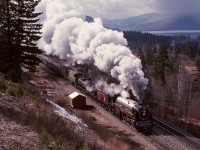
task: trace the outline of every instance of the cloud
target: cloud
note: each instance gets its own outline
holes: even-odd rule
[[[155,10],[156,9],[160,12],[166,13],[177,14],[184,14],[195,13],[199,13],[200,11],[200,1],[198,0],[157,0],[154,3]]]
[[[150,12],[154,12],[154,10],[151,4],[156,0],[147,0],[143,1],[139,0],[94,0],[82,0],[79,2],[81,6],[83,6],[85,14],[92,15],[93,17],[110,18],[126,18],[126,17],[138,15],[144,13]]]
[[[75,6],[77,11],[87,15],[89,15],[93,17],[97,17],[110,19],[125,18],[142,14],[147,13],[155,12],[168,13],[176,14],[185,13],[191,13],[200,12],[200,1],[198,0],[94,0],[70,0],[67,5]],[[52,0],[45,0],[41,1],[44,4]],[[62,0],[64,4],[65,2],[66,4],[66,0]],[[70,12],[73,13],[78,13],[76,12]],[[56,1],[55,3],[54,7],[55,5],[56,7]],[[51,13],[55,13],[57,12],[53,12]]]
[[[126,18],[132,16],[134,16],[146,13],[156,12],[172,14],[181,14],[186,13],[184,14],[193,13],[199,13],[200,11],[200,1],[198,0],[94,0],[80,0],[82,1],[78,3],[82,6],[85,13],[94,17],[109,18]]]

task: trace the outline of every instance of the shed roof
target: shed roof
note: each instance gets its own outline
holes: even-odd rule
[[[78,96],[85,96],[77,92],[75,92],[71,94],[68,96],[72,99],[76,98]]]

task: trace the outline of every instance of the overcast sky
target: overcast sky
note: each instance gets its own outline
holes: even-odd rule
[[[95,17],[107,18],[111,19],[122,18],[126,18],[132,16],[140,15],[141,14],[154,12],[165,13],[177,14],[180,13],[185,13],[200,12],[200,0],[79,0],[80,5],[83,6],[84,12],[89,15]]]

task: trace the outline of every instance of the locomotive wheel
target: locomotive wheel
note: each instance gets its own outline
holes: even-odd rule
[[[150,134],[151,132],[151,128],[149,128],[145,130],[145,134]]]
[[[109,112],[110,110],[111,112],[111,106],[109,105],[107,107]]]
[[[136,129],[137,127],[135,121],[133,119],[132,123],[132,127],[133,125]]]
[[[107,110],[108,110],[108,107],[105,103],[104,105],[104,109]]]
[[[114,116],[115,114],[115,108],[113,108],[112,111],[111,111]]]
[[[120,111],[119,116],[120,120],[123,120],[123,116],[121,112]]]
[[[110,107],[110,112],[112,112],[112,108],[113,109],[111,105]]]
[[[122,114],[122,119],[125,123],[126,121],[126,115]]]
[[[97,99],[98,104],[101,105],[101,101],[100,101]]]

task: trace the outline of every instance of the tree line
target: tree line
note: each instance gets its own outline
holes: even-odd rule
[[[172,48],[171,46],[171,51],[172,49],[175,53],[179,54],[183,54],[188,56],[192,59],[196,59],[195,58],[200,55],[200,40],[196,39],[198,40],[194,40],[180,41],[176,41],[175,45]]]
[[[128,46],[132,49],[136,50],[139,49],[141,50],[144,43],[152,43],[150,44],[155,45],[159,43],[163,43],[168,46],[172,43],[170,42],[175,38],[171,36],[158,35],[152,34],[145,32],[147,33],[143,33],[140,31],[124,31],[123,34],[124,32],[124,37],[126,38],[128,42]]]
[[[41,33],[40,32],[42,25],[37,22],[39,21],[38,16],[42,14],[35,12],[35,8],[41,0],[1,0],[0,3],[0,72],[4,74],[6,78],[15,82],[21,81],[22,69],[27,69],[30,71],[36,71],[36,66],[39,62],[39,59],[37,58],[37,54],[41,54],[42,52],[37,46],[37,42],[40,38]]]
[[[199,114],[200,112],[199,108],[200,102],[200,56],[197,52],[192,58],[190,53],[177,53],[175,49],[172,50],[163,43],[158,44],[157,48],[155,49],[153,44],[147,42],[142,49],[138,51],[138,56],[141,60],[141,61],[145,75],[149,80],[148,89],[150,93],[149,97],[145,101],[150,104],[153,109],[157,114],[159,111],[160,115],[165,115],[170,116],[176,118],[176,117],[188,119],[195,119],[200,120]],[[188,41],[184,43],[186,47],[182,47],[181,51],[189,52],[194,50],[198,52],[198,47],[186,46],[187,44],[191,45],[192,44],[196,45],[194,41]],[[155,111],[159,110],[158,112]]]
[[[166,78],[166,76],[174,74],[178,74],[179,69],[181,65],[179,56],[181,55],[188,56],[191,60],[196,62],[197,71],[197,75],[195,75],[195,79],[194,80],[193,85],[200,88],[200,84],[199,85],[196,83],[200,83],[200,78],[199,79],[200,70],[198,69],[199,65],[200,53],[200,38],[192,39],[190,37],[182,36],[169,36],[155,35],[147,33],[143,33],[139,31],[124,31],[124,35],[127,40],[129,45],[128,45],[133,52],[138,52],[138,56],[140,57],[143,67],[147,77],[152,78],[152,77],[156,79],[157,80],[161,81],[161,82],[164,87],[167,83]]]
[[[164,102],[168,104],[171,103],[175,103],[180,101],[185,102],[192,101],[192,99],[195,99],[199,97],[197,93],[200,93],[200,55],[196,55],[196,59],[194,60],[186,55],[188,59],[195,62],[195,70],[192,71],[195,73],[187,72],[185,68],[185,66],[181,62],[186,60],[181,60],[180,54],[179,54],[175,52],[171,52],[169,47],[162,43],[161,42],[156,50],[155,50],[151,43],[146,43],[143,49],[139,51],[138,50],[138,55],[141,60],[146,77],[150,80],[149,85],[151,92],[158,96],[155,98],[159,99],[163,99]],[[190,48],[193,49],[193,47]],[[187,50],[190,51],[190,49]]]

